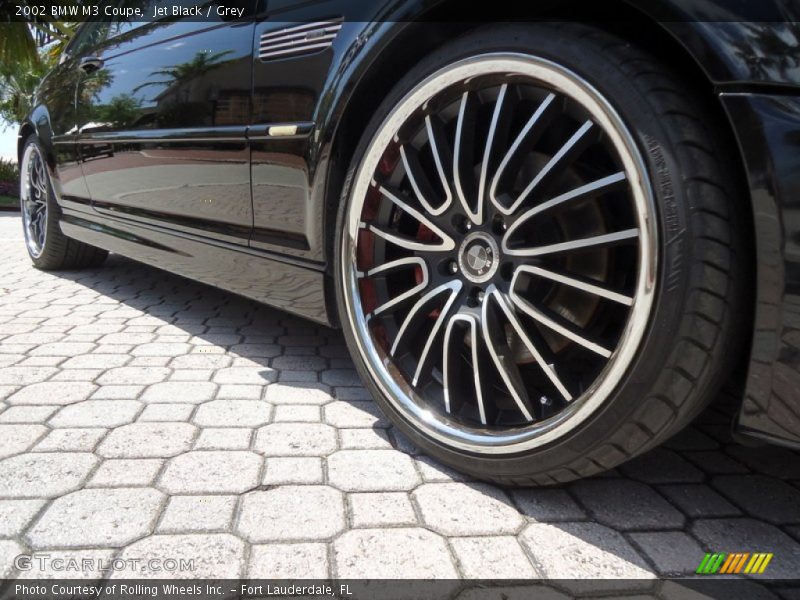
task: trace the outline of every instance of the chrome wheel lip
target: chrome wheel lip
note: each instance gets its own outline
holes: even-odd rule
[[[23,229],[26,246],[31,257],[35,259],[39,258],[43,251],[46,240],[48,221],[49,217],[47,203],[50,191],[46,173],[47,167],[40,150],[35,144],[29,144],[26,149],[20,167],[20,202],[23,224]],[[33,181],[34,174],[33,170],[37,168],[37,161],[39,168],[39,187]]]
[[[392,406],[404,419],[413,423],[427,436],[450,447],[478,454],[505,454],[526,451],[550,443],[572,431],[598,410],[615,390],[633,362],[649,323],[655,294],[658,259],[658,242],[653,193],[641,153],[629,130],[613,107],[590,83],[572,71],[547,59],[519,53],[498,52],[478,55],[461,60],[432,74],[407,93],[394,110],[383,122],[367,150],[357,171],[350,198],[340,252],[342,285],[346,311],[357,347],[372,380]],[[432,97],[449,86],[489,73],[506,73],[527,76],[579,102],[611,139],[623,164],[635,205],[640,244],[636,292],[631,312],[620,342],[601,373],[584,393],[556,416],[517,430],[500,431],[468,426],[433,410],[421,401],[416,401],[414,390],[404,382],[395,380],[373,346],[359,294],[355,252],[361,212],[372,177],[382,153],[403,123]]]

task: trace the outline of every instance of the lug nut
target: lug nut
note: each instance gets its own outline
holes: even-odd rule
[[[458,271],[458,266],[456,262],[457,261],[451,261],[448,266],[448,271],[452,274],[456,274]]]
[[[469,231],[471,227],[471,223],[468,217],[464,215],[459,214],[454,216],[452,222],[455,229],[461,233],[465,233]]]
[[[485,297],[485,292],[481,290],[481,291],[478,292],[476,296],[476,299],[479,304],[482,303]]]
[[[507,225],[504,220],[500,215],[496,215],[494,219],[492,224],[494,233],[499,235],[504,233],[508,229]]]

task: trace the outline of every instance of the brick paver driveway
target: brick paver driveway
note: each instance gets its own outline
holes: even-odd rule
[[[664,447],[608,475],[555,489],[513,491],[468,481],[420,455],[381,417],[355,375],[340,333],[116,256],[99,270],[53,274],[32,269],[24,252],[18,215],[0,215],[0,550],[0,573],[14,575],[13,557],[23,552],[46,550],[53,557],[194,558],[196,570],[182,575],[226,577],[562,577],[652,578],[654,574],[692,573],[706,550],[775,552],[768,575],[796,578],[800,559],[800,463],[798,454],[779,448],[749,449],[730,443],[726,418],[716,409]]]

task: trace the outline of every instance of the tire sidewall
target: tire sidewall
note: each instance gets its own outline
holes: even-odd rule
[[[23,149],[22,155],[23,157],[27,154],[29,147],[34,146],[39,153],[44,165],[47,189],[46,208],[47,212],[46,219],[46,228],[45,241],[38,257],[33,256],[27,246],[27,236],[26,239],[26,249],[31,260],[36,267],[40,267],[48,262],[49,250],[53,244],[52,240],[54,235],[60,234],[60,230],[58,226],[56,212],[56,205],[49,167],[44,149],[37,135],[31,134],[26,140]],[[20,186],[25,185],[23,178],[28,176],[20,171]],[[22,191],[20,188],[20,198],[22,203]],[[25,222],[23,216],[23,228],[25,228]],[[24,206],[21,206],[21,210],[24,211]],[[22,234],[27,235],[26,230]]]

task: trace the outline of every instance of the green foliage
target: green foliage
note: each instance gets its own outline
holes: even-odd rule
[[[33,92],[43,76],[57,61],[64,46],[72,39],[78,24],[52,20],[46,17],[37,17],[26,22],[13,20],[16,3],[0,1],[0,118],[13,124],[19,123],[29,110]],[[80,0],[63,0],[69,4]],[[27,4],[35,4],[26,0],[20,0]]]
[[[0,22],[0,65],[6,65],[14,62],[19,63],[34,63],[38,62],[38,54],[36,41],[32,30],[26,23],[16,22]]]
[[[16,8],[19,4],[38,7],[46,4],[35,0],[18,0],[14,2],[0,2],[0,64],[9,64],[13,62],[36,64],[40,61],[42,49],[46,48],[46,53],[50,59],[57,58],[63,48],[74,36],[78,23],[58,21],[45,14],[39,14],[35,17],[31,16],[26,20],[20,20],[16,15]],[[59,5],[75,5],[87,2],[86,0],[60,0]]]
[[[19,172],[16,162],[0,159],[0,197],[13,198],[17,198],[19,190]]]
[[[0,181],[11,181],[15,182],[18,181],[19,174],[18,167],[15,161],[7,160],[0,158]]]
[[[12,124],[20,123],[30,109],[33,95],[35,90],[42,78],[51,67],[51,61],[45,58],[37,63],[16,62],[0,63],[0,118]]]
[[[39,63],[43,57],[52,60],[57,59],[64,47],[72,38],[75,33],[78,24],[53,21],[37,22],[8,21],[4,22],[3,15],[4,7],[0,6],[0,64],[9,64],[13,62],[35,65]]]

